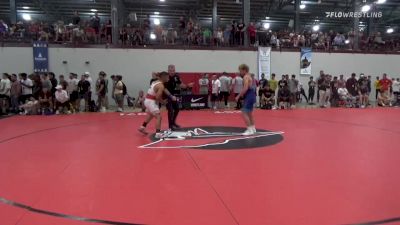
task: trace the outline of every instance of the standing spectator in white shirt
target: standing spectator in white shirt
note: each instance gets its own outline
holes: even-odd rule
[[[209,83],[208,74],[204,74],[202,78],[200,79],[199,80],[199,85],[200,89],[199,91],[200,95],[208,95],[209,89]]]
[[[212,92],[211,99],[212,107],[214,110],[217,109],[217,105],[219,104],[219,95],[221,87],[221,83],[219,79],[217,79],[217,75],[213,75],[212,78]]]
[[[232,81],[232,88],[235,98],[241,93],[243,86],[243,79],[238,73],[235,78]],[[238,110],[242,108],[242,103],[241,105],[242,99],[239,99],[237,102],[236,109]]]
[[[20,101],[23,105],[27,99],[28,101],[32,95],[33,82],[32,80],[28,78],[26,73],[21,73],[20,75],[19,73],[21,88],[22,86],[22,93],[20,97]]]
[[[219,79],[220,83],[221,83],[220,92],[220,99],[221,101],[224,100],[224,106],[227,107],[228,107],[228,100],[230,95],[231,79],[231,78],[226,75],[228,75],[225,71]]]
[[[8,74],[4,73],[0,82],[0,115],[7,112],[9,110],[10,104],[10,96],[11,82],[9,78],[10,78]]]
[[[71,103],[75,111],[79,111],[79,103],[78,98],[79,100],[78,85],[79,81],[77,78],[77,74],[71,73],[70,73],[68,82],[67,91],[69,95],[70,99],[70,103]]]

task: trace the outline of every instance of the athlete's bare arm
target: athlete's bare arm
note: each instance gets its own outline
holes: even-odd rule
[[[161,84],[157,84],[154,88],[156,93],[156,101],[158,101],[160,103],[165,104],[166,100],[162,100],[164,99],[162,98],[164,91],[165,93],[166,88],[165,88],[163,83],[159,83]]]
[[[237,97],[237,99],[238,99],[243,96],[245,95],[245,94],[248,90],[250,86],[251,78],[249,74],[246,74],[243,78],[243,88],[241,92]]]
[[[165,87],[163,92],[169,97],[167,98],[171,98],[172,101],[176,101],[177,100],[175,96],[174,96],[169,92],[167,88],[166,89]]]

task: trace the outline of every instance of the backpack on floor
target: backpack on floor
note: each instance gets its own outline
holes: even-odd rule
[[[124,96],[127,95],[127,89],[126,85],[122,82],[123,86],[123,94]]]
[[[128,95],[127,98],[127,103],[128,107],[134,107],[134,104],[135,98],[133,98]]]

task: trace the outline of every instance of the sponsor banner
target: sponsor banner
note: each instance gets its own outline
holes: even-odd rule
[[[259,47],[258,50],[258,76],[260,80],[261,78],[261,74],[265,74],[265,78],[269,80],[271,76],[271,47]]]
[[[301,52],[300,67],[300,74],[303,75],[311,75],[312,69],[311,71],[312,61],[312,49],[310,48],[301,48]]]
[[[34,68],[34,72],[48,72],[48,43],[44,42],[36,41],[38,42],[33,42],[33,52]]]
[[[183,109],[203,109],[208,107],[208,95],[183,95],[179,96],[182,110]]]

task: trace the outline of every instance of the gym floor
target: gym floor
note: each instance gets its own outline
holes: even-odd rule
[[[400,153],[398,145],[400,138],[400,124],[399,109],[394,108],[348,109],[305,109],[266,111],[255,110],[255,118],[259,134],[246,138],[236,135],[244,127],[240,114],[232,111],[221,112],[205,111],[181,111],[178,121],[192,137],[175,137],[168,140],[155,140],[151,137],[144,136],[136,131],[145,118],[141,113],[102,113],[50,116],[14,116],[0,120],[0,225],[71,225],[100,224],[131,225],[135,224],[160,225],[308,225],[373,224],[400,224],[400,181],[399,177]],[[149,132],[154,130],[154,121],[148,127]],[[166,113],[162,127],[166,126]]]

